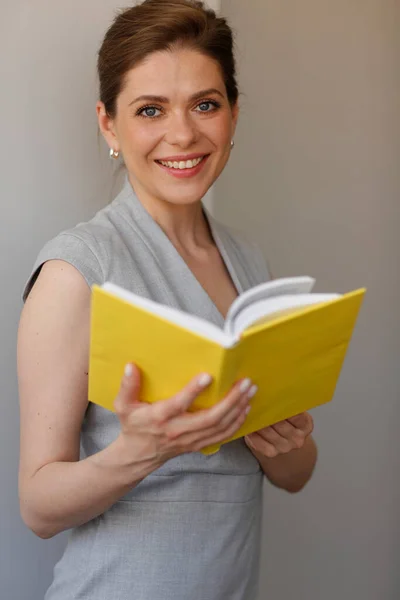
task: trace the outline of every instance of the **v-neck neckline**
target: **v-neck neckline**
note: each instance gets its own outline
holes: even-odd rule
[[[169,254],[182,271],[189,279],[204,299],[212,309],[214,318],[222,328],[225,322],[225,318],[214,301],[200,282],[192,270],[161,227],[150,214],[138,198],[127,176],[126,179],[124,197],[128,196],[129,203],[134,213],[134,217],[136,224],[142,226],[142,231],[150,235],[150,240],[143,239],[155,258],[159,262],[157,254],[154,249],[154,244],[164,247],[165,252]],[[222,239],[218,231],[218,223],[210,214],[202,201],[202,209],[210,230],[212,238],[220,254],[222,260],[235,288],[238,296],[244,291],[242,284],[236,272]]]

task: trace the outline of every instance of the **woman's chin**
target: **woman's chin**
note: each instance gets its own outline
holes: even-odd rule
[[[204,186],[191,186],[184,189],[174,189],[168,190],[164,188],[160,193],[159,197],[170,204],[182,206],[188,206],[193,205],[201,201],[207,193],[211,186],[212,185],[207,186],[203,185]]]

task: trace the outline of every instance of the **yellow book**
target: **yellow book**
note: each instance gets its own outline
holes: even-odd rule
[[[311,292],[316,281],[308,276],[273,280],[255,287],[239,296],[230,307],[223,330],[207,321],[136,295],[110,283],[92,287],[89,400],[111,411],[119,389],[125,365],[131,361],[140,368],[142,375],[141,401],[151,403],[173,396],[198,374],[207,371],[213,378],[213,384],[193,403],[192,410],[207,409],[223,398],[238,379],[249,377],[260,389],[252,402],[252,408],[244,425],[228,442],[332,400],[366,289],[360,289],[344,294],[319,294]],[[202,451],[207,454],[217,451],[219,447],[213,446]]]

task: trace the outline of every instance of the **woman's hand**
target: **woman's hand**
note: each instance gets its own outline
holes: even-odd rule
[[[310,414],[303,413],[245,437],[246,444],[258,460],[264,473],[271,483],[277,487],[292,493],[298,492],[304,487],[311,477],[315,467],[317,458],[317,449],[311,434],[313,430],[313,420]]]
[[[309,413],[303,413],[291,418],[283,421],[254,433],[245,437],[246,443],[250,449],[268,458],[274,458],[281,454],[286,454],[294,450],[301,449],[312,432],[314,427],[313,420]]]
[[[141,462],[148,462],[162,464],[171,458],[184,453],[199,451],[208,446],[219,443],[229,438],[244,424],[249,408],[249,401],[256,391],[249,380],[238,382],[232,389],[227,396],[212,408],[191,413],[187,411],[199,394],[210,385],[212,379],[208,374],[201,375],[190,382],[186,387],[173,397],[150,405],[140,402],[140,371],[133,365],[127,365],[119,394],[115,401],[115,409],[121,423],[121,432],[120,441],[131,457],[136,457]]]

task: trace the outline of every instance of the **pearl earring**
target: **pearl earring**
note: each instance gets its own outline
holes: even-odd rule
[[[116,151],[112,148],[111,148],[109,153],[110,159],[118,159],[119,155],[119,151]]]
[[[235,145],[235,141],[233,139],[231,142],[231,149],[233,149]]]

